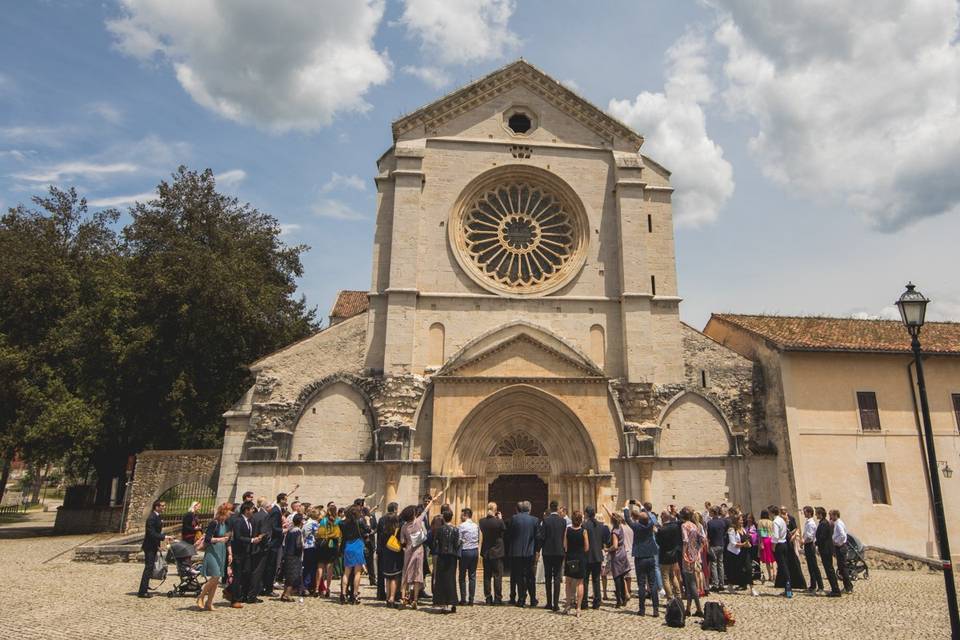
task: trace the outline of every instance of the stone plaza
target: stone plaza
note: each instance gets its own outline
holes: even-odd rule
[[[661,618],[637,617],[635,598],[626,610],[616,610],[608,600],[599,611],[585,611],[580,619],[537,609],[461,607],[456,615],[439,616],[427,605],[416,611],[394,611],[373,600],[373,588],[363,587],[364,604],[344,607],[331,601],[307,599],[301,604],[273,600],[232,611],[221,599],[210,614],[198,611],[191,597],[171,598],[161,595],[145,601],[134,597],[142,565],[135,563],[98,564],[73,561],[73,547],[88,541],[90,536],[0,538],[0,608],[3,612],[4,638],[37,639],[136,638],[146,640],[227,637],[240,632],[245,640],[284,637],[314,637],[318,634],[366,639],[428,637],[468,639],[573,638],[624,637],[704,638],[714,636],[714,632],[702,631],[692,618],[684,629],[668,628]],[[741,594],[710,596],[706,601],[718,599],[733,612],[737,622],[727,632],[734,637],[755,638],[774,632],[792,638],[913,638],[948,638],[949,632],[941,575],[928,571],[873,571],[867,580],[856,582],[854,595],[836,599],[798,594],[789,602],[768,586],[760,587],[760,598]],[[158,591],[163,595],[174,585],[175,573],[171,564],[171,575]]]

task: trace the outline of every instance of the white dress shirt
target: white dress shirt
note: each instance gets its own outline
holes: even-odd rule
[[[842,520],[838,518],[833,522],[833,534],[832,538],[835,546],[840,546],[847,543],[847,535],[845,525]]]
[[[479,526],[471,519],[467,519],[459,524],[458,528],[462,545],[462,550],[470,550],[479,548]]]
[[[803,543],[810,543],[815,542],[815,535],[818,524],[815,518],[811,517],[805,521],[803,531]]]
[[[736,546],[742,542],[741,537],[737,530],[732,527],[728,529],[727,535],[728,539],[727,550],[734,555],[739,555],[742,547]]]
[[[773,521],[774,528],[772,534],[772,543],[775,544],[786,543],[788,532],[787,525],[783,518],[778,515]]]

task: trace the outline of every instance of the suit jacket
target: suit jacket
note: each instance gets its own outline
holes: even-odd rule
[[[519,512],[511,518],[509,526],[510,548],[510,557],[531,558],[535,555],[535,541],[538,524],[537,518],[527,513]]]
[[[262,509],[252,515],[253,536],[265,535],[260,543],[254,544],[251,549],[251,553],[258,553],[266,550],[271,547],[272,528],[270,518],[270,512]],[[241,521],[243,516],[240,516]]]
[[[567,526],[565,519],[556,513],[551,513],[544,519],[540,525],[540,530],[542,542],[542,556],[564,556],[564,537]]]
[[[582,527],[587,533],[589,541],[589,549],[587,555],[587,563],[602,563],[604,554],[604,545],[609,544],[610,540],[610,531],[608,527],[591,518],[584,519]]]
[[[162,527],[162,521],[160,516],[155,512],[151,511],[146,522],[144,537],[141,547],[142,551],[158,551],[164,538]]]
[[[482,536],[481,550],[481,554],[483,558],[491,560],[502,559],[506,553],[504,541],[506,526],[502,519],[492,516],[486,516],[478,522]]]
[[[819,552],[833,555],[835,548],[833,541],[833,528],[831,523],[825,519],[820,521],[817,527],[815,535],[815,540],[816,546]]]
[[[277,549],[282,545],[284,533],[283,528],[283,518],[281,509],[278,505],[274,505],[268,513],[271,532],[270,540],[269,544],[270,548]]]
[[[251,539],[256,536],[253,530],[253,523],[251,519],[249,528],[245,520],[242,515],[233,521],[231,544],[231,548],[235,559],[242,559],[248,557],[251,551],[252,544]]]

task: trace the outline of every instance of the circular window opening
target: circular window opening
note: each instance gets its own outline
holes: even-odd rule
[[[521,134],[526,133],[532,128],[532,122],[529,116],[523,113],[515,113],[509,117],[508,124],[509,129],[515,133]]]

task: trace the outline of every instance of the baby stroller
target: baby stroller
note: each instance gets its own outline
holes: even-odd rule
[[[194,563],[193,558],[196,554],[195,546],[182,540],[171,544],[167,552],[167,562],[175,562],[179,581],[168,594],[169,597],[174,597],[190,595],[194,596],[198,595],[205,581],[199,569],[201,563]]]
[[[852,580],[867,579],[869,576],[869,570],[865,558],[865,547],[859,539],[848,533],[847,536],[847,542],[846,563],[848,574]]]

